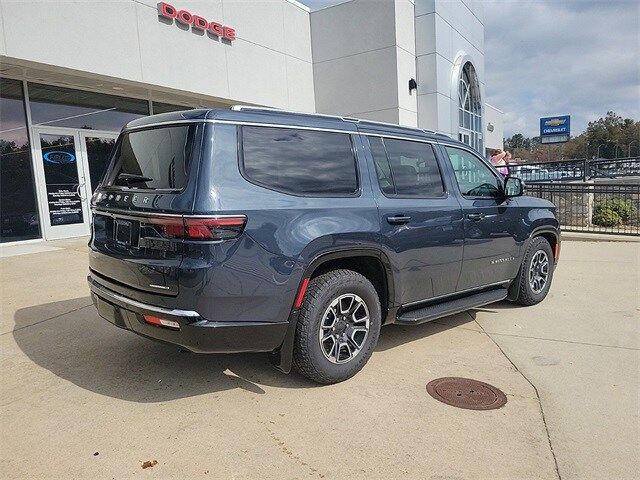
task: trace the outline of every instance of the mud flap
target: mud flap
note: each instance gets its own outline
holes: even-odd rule
[[[296,310],[290,314],[288,327],[282,344],[271,356],[271,361],[274,366],[285,374],[289,374],[292,369],[292,364],[293,352],[296,329],[298,321],[298,311]]]

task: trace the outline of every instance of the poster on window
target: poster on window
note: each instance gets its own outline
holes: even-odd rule
[[[83,222],[82,201],[78,193],[79,180],[74,140],[72,136],[49,135],[42,134],[40,138],[50,219],[51,226],[75,224]]]

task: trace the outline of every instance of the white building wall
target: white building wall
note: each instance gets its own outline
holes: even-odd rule
[[[484,13],[481,1],[463,0],[415,0],[416,57],[418,81],[418,127],[440,131],[457,138],[458,130],[458,79],[462,65],[467,61],[471,61],[475,68],[478,76],[482,98],[484,98]]]
[[[415,78],[415,40],[413,24],[413,2],[409,0],[354,0],[325,8],[311,13],[311,26],[316,110],[320,112],[416,126],[417,122],[417,105],[415,93],[409,95],[408,84],[410,78]]]
[[[254,0],[250,2],[238,0],[171,0],[167,2],[176,7],[235,28],[237,39],[229,43],[177,26],[175,21],[169,23],[158,20],[156,0],[135,0],[70,2],[23,0],[0,0],[1,25],[0,48],[3,63],[16,64],[113,80],[122,80],[143,87],[234,102],[251,103],[303,111],[315,111],[309,13],[307,8],[293,0]]]
[[[504,113],[492,105],[485,103],[484,107],[485,117],[485,147],[489,149],[503,149],[504,141]]]

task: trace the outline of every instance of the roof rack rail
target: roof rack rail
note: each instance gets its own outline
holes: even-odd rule
[[[272,107],[245,105],[238,104],[231,106],[231,110],[238,111],[261,111],[300,115],[314,117],[327,118],[355,123],[366,122],[366,123],[388,127],[403,128],[416,131],[420,131],[424,133],[435,135],[443,135],[450,138],[449,136],[443,133],[431,130],[405,126],[393,123],[376,121],[364,119],[359,119],[351,117],[318,113],[293,111]]]
[[[335,115],[317,113],[309,112],[303,112],[281,109],[273,107],[267,107],[244,105],[234,105],[230,108],[235,111],[259,111],[274,112],[279,113],[300,115],[316,117],[328,118],[340,120],[347,120],[347,118],[341,116]]]

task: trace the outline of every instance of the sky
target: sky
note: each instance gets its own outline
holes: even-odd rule
[[[486,0],[485,5],[485,59],[486,101],[505,112],[505,138],[519,132],[529,137],[538,135],[540,117],[567,114],[572,116],[572,135],[583,132],[589,121],[596,120],[612,110],[622,116],[640,120],[640,1],[636,0]],[[313,9],[341,2],[345,0],[299,0]]]

